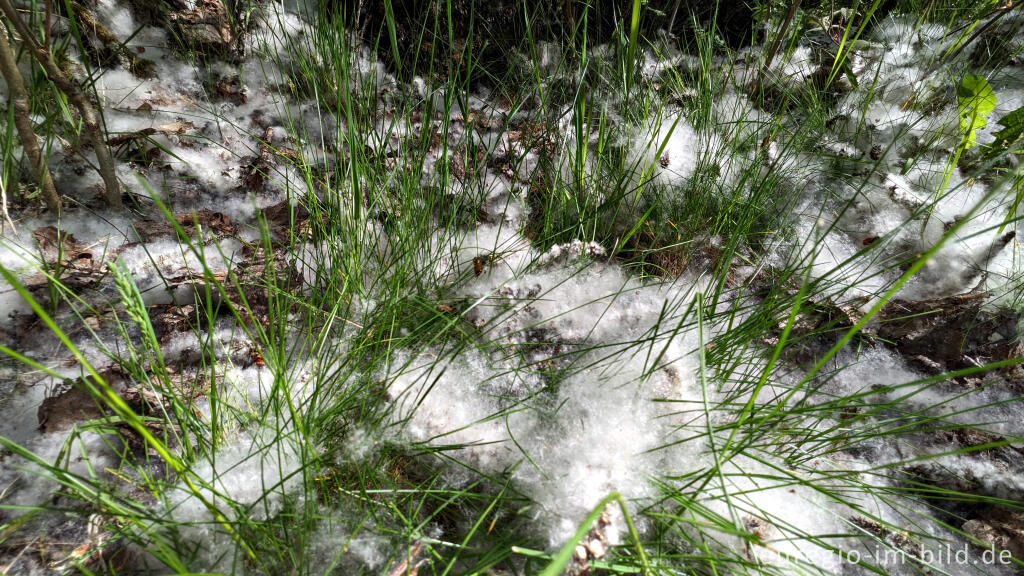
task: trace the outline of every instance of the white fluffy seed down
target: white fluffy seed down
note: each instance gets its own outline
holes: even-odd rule
[[[478,302],[469,317],[506,346],[532,350],[525,355],[467,349],[450,358],[443,350],[432,350],[414,358],[400,358],[393,363],[388,392],[396,406],[395,421],[401,423],[401,438],[433,448],[451,447],[450,455],[470,469],[493,474],[511,471],[516,486],[536,501],[535,522],[553,547],[563,543],[597,502],[614,490],[640,502],[657,494],[649,480],[663,473],[692,471],[702,465],[702,442],[671,444],[701,422],[695,406],[700,397],[696,382],[695,335],[692,329],[657,336],[654,342],[640,346],[628,344],[652,330],[665,309],[670,311],[662,321],[671,325],[674,307],[692,297],[693,284],[663,287],[646,286],[629,279],[619,268],[591,261],[604,251],[581,243],[557,248],[540,257],[530,273],[513,274],[502,268],[482,275],[467,286],[465,294]],[[542,373],[548,365],[569,362],[569,376],[553,385]],[[614,538],[624,529],[620,516],[614,514]],[[465,472],[454,472],[453,482],[469,480]]]

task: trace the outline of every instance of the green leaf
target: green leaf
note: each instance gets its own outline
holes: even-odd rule
[[[1020,141],[1024,136],[1024,105],[1016,110],[1004,116],[999,122],[1003,129],[994,133],[997,143],[1001,143],[1005,149]]]
[[[1008,152],[1024,154],[1024,106],[1007,114],[998,121],[999,125],[1003,126],[1003,129],[993,133],[995,141],[987,147],[985,158],[991,159]]]
[[[963,106],[965,103],[976,108],[979,113],[986,115],[992,111],[995,107],[997,102],[996,97],[991,87],[985,78],[974,74],[966,74],[958,86],[957,93],[958,98]]]
[[[963,138],[962,145],[965,150],[976,144],[976,129],[984,128],[987,124],[986,116],[994,110],[997,100],[994,92],[985,78],[972,74],[966,74],[957,87],[957,95],[959,103],[960,127]]]
[[[842,64],[842,69],[845,74],[850,82],[854,89],[858,88],[859,86],[858,82],[851,66],[848,60],[845,60]]]

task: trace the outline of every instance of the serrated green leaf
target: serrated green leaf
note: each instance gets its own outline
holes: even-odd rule
[[[1024,135],[1024,105],[1016,110],[1009,113],[999,120],[999,124],[1005,128],[993,134],[998,140],[1005,140],[1011,143],[1016,141]]]
[[[1024,142],[1024,105],[1002,117],[997,123],[1004,128],[994,133],[995,141],[987,148],[986,157],[993,158],[1009,151],[1015,152],[1019,154],[1024,152],[1024,147],[1018,145]]]
[[[1006,114],[998,122],[999,124],[1007,128],[1024,127],[1024,106],[1022,106],[1017,109]]]

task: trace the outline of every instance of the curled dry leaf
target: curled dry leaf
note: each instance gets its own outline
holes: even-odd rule
[[[964,369],[1024,355],[1024,346],[1019,341],[1018,327],[1020,319],[1018,314],[1009,310],[990,310],[982,306],[989,294],[981,293],[967,293],[944,298],[920,301],[895,300],[886,305],[879,314],[880,323],[875,332],[880,337],[892,343],[898,352],[922,369],[930,373]],[[1010,386],[1024,388],[1024,377],[1019,366],[1007,368]]]
[[[88,392],[87,384],[84,378],[72,381],[68,379],[62,383],[46,398],[41,403],[37,411],[37,416],[40,430],[47,433],[66,430],[83,421],[99,418],[107,414],[107,411],[100,407]],[[112,368],[100,372],[100,376],[110,385],[116,389],[121,386],[122,380],[121,374]]]
[[[170,29],[181,39],[180,45],[189,47],[191,51],[212,57],[220,57],[230,61],[238,61],[243,54],[243,45],[238,35],[233,33],[228,10],[221,0],[199,0],[188,4],[188,9],[173,12],[169,16]]]
[[[985,548],[1009,552],[1011,556],[1020,560],[1024,560],[1024,513],[993,507],[989,507],[979,511],[979,517],[968,521],[963,524],[962,529],[971,536],[981,542]]]
[[[263,209],[263,214],[267,222],[268,229],[273,239],[284,242],[288,240],[293,230],[297,231],[300,235],[308,230],[307,222],[311,215],[302,203],[292,204],[286,199],[278,203]]]
[[[195,130],[195,125],[191,122],[179,120],[174,122],[125,133],[112,137],[107,140],[107,144],[111,146],[121,146],[135,141],[142,140],[159,133],[167,135],[174,134],[183,134],[188,130]],[[149,112],[153,108],[144,102],[140,109],[144,106],[149,106]]]
[[[76,289],[92,286],[100,282],[106,275],[105,261],[101,258],[95,258],[93,250],[78,242],[73,235],[52,226],[45,226],[32,231],[40,251],[47,274],[37,274],[26,280],[24,285],[31,290],[42,288],[54,277],[66,287]]]

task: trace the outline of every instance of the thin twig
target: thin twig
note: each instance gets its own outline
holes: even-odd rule
[[[668,23],[668,27],[667,31],[670,38],[673,37],[672,30],[677,15],[681,0],[676,0],[675,4]]]
[[[787,34],[789,28],[802,0],[794,0],[791,5],[777,36],[773,43],[765,60],[758,74],[758,77],[752,90],[752,94],[757,94],[760,90],[761,85],[764,75],[770,67]]]

